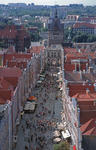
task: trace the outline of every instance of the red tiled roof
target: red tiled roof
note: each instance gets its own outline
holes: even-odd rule
[[[82,82],[80,81],[84,82],[82,81],[86,82],[89,81],[87,82],[92,82],[92,83],[96,81],[96,74],[94,73],[83,73],[83,71],[80,75],[80,72],[79,72],[65,71],[65,79],[69,81],[70,82]],[[81,78],[81,76],[82,76],[82,77]]]
[[[5,65],[10,61],[20,61],[18,62],[22,61],[26,61],[30,59],[31,59],[32,55],[33,54],[26,54],[22,53],[24,54],[19,53],[16,53],[12,54],[4,54],[3,63],[3,65]]]
[[[5,80],[11,84],[14,88],[15,89],[18,83],[18,77],[15,77],[11,76],[9,77],[4,77]]]
[[[83,94],[79,93],[78,93],[72,97],[76,98],[77,98],[77,99],[79,102],[84,101],[92,101],[96,100],[96,93],[91,93],[87,92]]]
[[[64,51],[65,54],[72,53],[76,53],[77,52],[76,48],[66,48],[65,46]]]
[[[16,68],[9,68],[1,67],[0,70],[0,104],[5,104],[7,100],[11,100],[12,95],[14,90],[16,87],[18,83],[18,80],[21,75],[21,70],[20,69],[15,67]]]
[[[0,98],[0,105],[7,103],[6,102],[6,100],[1,97]]]
[[[75,69],[75,64],[67,63],[65,63],[64,66],[64,70],[67,71],[74,71]],[[80,63],[80,69],[81,71],[86,70],[86,63]]]
[[[11,90],[5,89],[0,89],[0,104],[5,104],[7,100],[11,100],[12,93]]]
[[[0,77],[0,89],[13,89],[13,86],[6,80],[2,77]]]
[[[9,68],[1,67],[0,70],[0,104],[5,104],[7,100],[11,100],[12,95],[14,91],[14,90],[16,87],[18,83],[18,80],[21,75],[21,70],[20,69],[15,67],[13,68]]]
[[[25,28],[23,27],[25,26],[21,26],[18,28],[14,25],[7,25],[4,29],[0,29],[0,38],[4,39],[8,39],[6,38],[11,39],[16,39],[16,38],[19,32],[20,33],[19,36],[19,40],[21,38],[22,39],[23,38],[24,40],[24,36],[28,35]]]
[[[92,104],[92,101],[87,102],[89,101],[81,101],[83,102],[78,102],[80,110],[85,112],[86,111],[95,111],[96,110],[96,106],[94,105],[94,101]]]
[[[96,58],[96,52],[82,52],[84,53],[80,52],[82,53],[76,52],[74,53],[69,53],[65,55],[68,57],[79,57],[84,58],[84,57],[88,58],[90,56],[94,58],[94,54]]]
[[[32,48],[28,50],[28,53],[32,53],[33,55],[33,53],[38,54],[41,52],[39,51],[44,51],[44,46],[33,46]]]
[[[73,55],[71,54],[76,55],[84,55],[82,54],[87,55],[89,55],[94,53],[96,52],[91,52],[86,49],[79,48],[81,49],[77,48],[79,49],[73,48],[64,47],[64,52],[65,56],[67,54]],[[86,46],[90,44],[86,43]],[[81,45],[83,44],[81,43],[80,43]]]
[[[81,111],[92,111],[96,110],[96,105],[94,105],[94,101],[96,100],[96,93],[89,93],[87,92],[83,94],[79,93],[75,94],[77,95],[72,96],[77,99],[79,106]]]
[[[0,77],[5,77],[3,78],[7,77],[5,78],[12,77],[18,77],[19,78],[20,77],[22,72],[21,71],[20,69],[16,67],[12,68],[0,67]]]
[[[75,64],[65,63],[64,65],[64,69],[67,71],[71,71],[75,70]]]
[[[94,85],[93,84],[89,84],[84,82],[84,84],[82,83],[68,83],[69,90],[69,94],[71,97],[77,94],[77,93],[81,94],[85,94],[87,88],[88,89],[89,89],[91,93],[95,93]]]
[[[96,137],[96,111],[92,112],[87,112],[89,111],[85,112],[80,112],[80,118],[81,128],[80,128],[82,132],[83,135],[95,135]]]
[[[7,66],[8,67],[14,67],[15,66],[21,69],[23,69],[27,67],[27,61],[25,62],[19,61],[21,62],[15,61],[8,61]]]
[[[71,60],[76,59],[88,59],[88,54],[85,54],[85,55],[81,53],[73,53],[71,54],[66,54],[66,62],[71,62]]]
[[[84,27],[89,28],[96,28],[96,24],[92,24],[83,22],[84,23],[78,23],[74,24],[73,28],[80,28]]]

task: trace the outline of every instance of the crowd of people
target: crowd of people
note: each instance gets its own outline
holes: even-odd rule
[[[56,83],[57,78],[52,76],[50,76],[47,74],[44,80],[41,84],[39,88],[36,88],[34,92],[34,96],[37,97],[37,107],[34,113],[32,114],[24,114],[22,118],[23,122],[21,128],[22,126],[22,131],[24,135],[25,143],[25,150],[52,150],[53,141],[52,139],[53,134],[52,133],[56,130],[58,119],[59,118],[55,118],[55,113],[56,113],[54,109],[54,103],[53,105],[51,104],[56,102],[54,101],[57,100],[58,94],[58,83]],[[26,130],[28,130],[29,131],[28,136],[26,134]],[[53,100],[54,102],[52,102]]]

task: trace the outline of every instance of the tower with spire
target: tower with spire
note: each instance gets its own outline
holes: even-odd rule
[[[48,25],[48,32],[49,30],[48,36],[48,40],[49,46],[55,44],[63,44],[64,40],[64,25],[61,23],[59,18],[58,17],[58,12],[56,7],[55,9],[54,16],[51,20]]]

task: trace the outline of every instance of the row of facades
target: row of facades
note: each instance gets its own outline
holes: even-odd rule
[[[96,148],[96,141],[95,143],[96,137],[96,53],[94,52],[82,49],[78,51],[74,48],[64,48],[64,65],[62,68],[62,79],[63,77],[62,87],[63,91],[62,92],[63,103],[64,113],[64,120],[66,123],[66,127],[64,128],[68,129],[71,135],[72,143],[72,145],[76,147],[77,150],[83,150],[81,149],[88,150],[95,150]]]
[[[35,86],[40,73],[43,70],[44,66],[44,51],[42,51],[40,50],[38,54],[31,54],[32,55],[30,59],[28,58],[27,58],[29,54],[28,53],[26,54],[4,54],[2,58],[4,62],[4,55],[8,55],[8,58],[10,58],[10,55],[12,56],[10,60],[7,60],[6,58],[7,63],[5,63],[6,65],[0,68],[1,71],[6,72],[6,75],[2,76],[3,77],[7,76],[11,78],[11,80],[15,80],[16,76],[16,75],[19,72],[18,78],[16,84],[16,85],[11,92],[11,99],[6,99],[2,104],[2,98],[0,95],[0,150],[12,150],[13,145],[14,147],[14,143],[16,136],[16,135],[18,128],[19,123],[20,125],[21,112],[27,98],[31,95],[32,91],[32,90]],[[21,65],[21,68],[13,67],[13,65],[10,67],[8,67],[8,61],[14,62],[15,60],[15,66],[19,60],[19,62],[21,61],[22,63],[22,58],[23,60],[25,56],[26,59],[23,61],[25,61],[27,65],[25,67]],[[3,90],[7,90],[8,93],[8,89],[3,89]],[[12,74],[12,71],[13,72],[15,73]],[[0,83],[1,85],[1,81],[0,79]],[[3,87],[0,89],[1,91]],[[21,56],[23,55],[23,57]],[[13,75],[13,78],[12,76]],[[6,95],[6,92],[5,93]],[[3,98],[4,100],[4,97]]]

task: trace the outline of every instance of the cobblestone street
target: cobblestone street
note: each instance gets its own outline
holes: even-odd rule
[[[17,142],[16,146],[14,150],[53,150],[53,132],[57,130],[57,125],[61,123],[62,121],[62,113],[63,109],[61,95],[59,88],[59,83],[55,82],[59,79],[56,75],[55,77],[56,73],[55,71],[55,75],[50,74],[50,76],[46,76],[45,80],[42,82],[40,87],[39,88],[35,88],[32,92],[32,95],[36,96],[38,100],[37,101],[37,106],[35,112],[30,114],[24,113],[18,131],[17,138]]]

